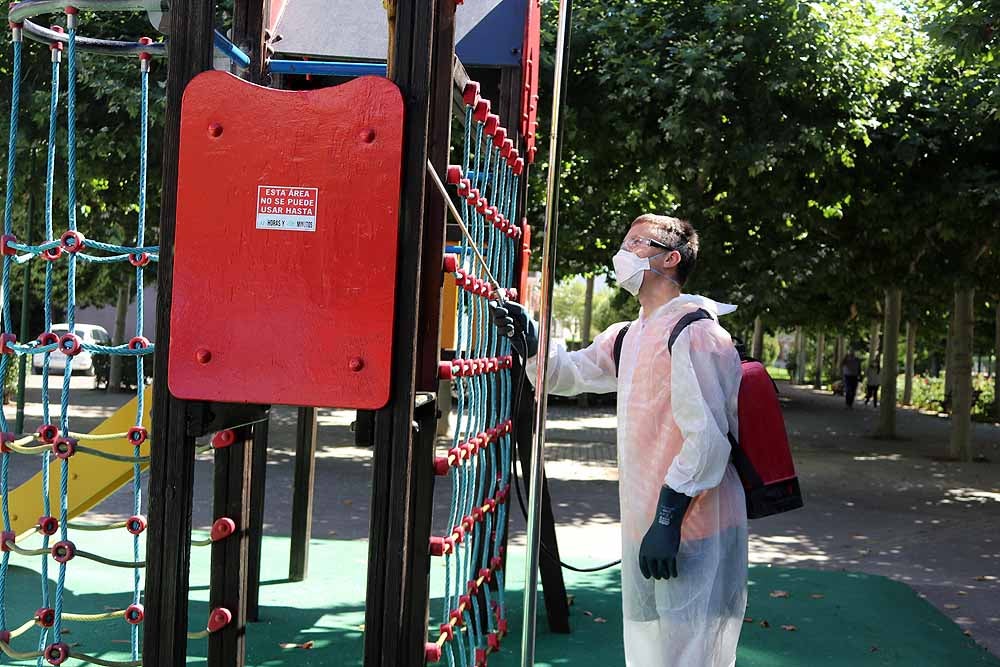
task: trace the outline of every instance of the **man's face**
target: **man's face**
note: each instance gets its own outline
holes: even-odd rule
[[[655,233],[649,223],[640,223],[631,227],[623,240],[621,248],[642,258],[661,256],[663,260],[658,257],[656,264],[663,262],[663,268],[673,268],[680,260],[680,254],[670,249],[664,244],[656,239]]]

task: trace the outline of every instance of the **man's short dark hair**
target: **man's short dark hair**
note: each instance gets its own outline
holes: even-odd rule
[[[653,230],[654,240],[659,241],[680,254],[681,259],[676,268],[677,280],[681,285],[685,284],[688,278],[696,266],[699,247],[699,238],[695,229],[688,221],[669,216],[650,214],[644,214],[635,219],[632,224],[632,228],[638,224],[648,224]]]

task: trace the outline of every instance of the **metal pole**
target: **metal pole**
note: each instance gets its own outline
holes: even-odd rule
[[[540,526],[539,519],[542,497],[542,485],[544,465],[544,447],[547,401],[546,377],[547,373],[552,300],[556,257],[556,237],[558,222],[558,194],[560,163],[560,131],[562,92],[565,85],[565,67],[569,49],[568,29],[572,8],[572,0],[560,0],[549,145],[549,161],[547,187],[547,201],[543,243],[539,335],[539,350],[536,379],[536,400],[530,478],[528,529],[528,550],[526,567],[521,656],[521,667],[534,666]]]

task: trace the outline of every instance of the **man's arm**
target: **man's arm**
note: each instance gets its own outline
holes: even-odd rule
[[[591,345],[582,350],[570,352],[562,345],[554,341],[550,344],[547,377],[547,387],[550,394],[564,395],[569,396],[584,393],[609,393],[617,390],[617,380],[613,355],[614,343],[618,333],[627,323],[622,322],[613,325],[595,338]],[[537,368],[537,355],[527,359],[525,367],[530,382],[535,383]]]
[[[671,399],[673,416],[684,437],[681,451],[670,466],[665,481],[670,488],[693,497],[720,484],[730,457],[731,447],[728,438],[730,428],[728,414],[736,415],[736,402],[741,374],[739,358],[728,335],[714,321],[701,321],[688,326],[675,341],[671,356]]]

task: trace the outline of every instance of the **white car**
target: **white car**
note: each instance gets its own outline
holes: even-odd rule
[[[77,323],[75,327],[75,333],[81,339],[83,343],[110,346],[112,339],[108,332],[101,326]],[[72,362],[72,371],[91,375],[95,373],[94,361],[91,353],[82,349]],[[66,365],[66,355],[59,349],[50,354],[49,368],[50,372],[63,372]],[[32,367],[35,374],[41,374],[43,366],[44,354],[33,355]],[[69,332],[68,324],[61,323],[52,325],[52,333],[59,337]]]

